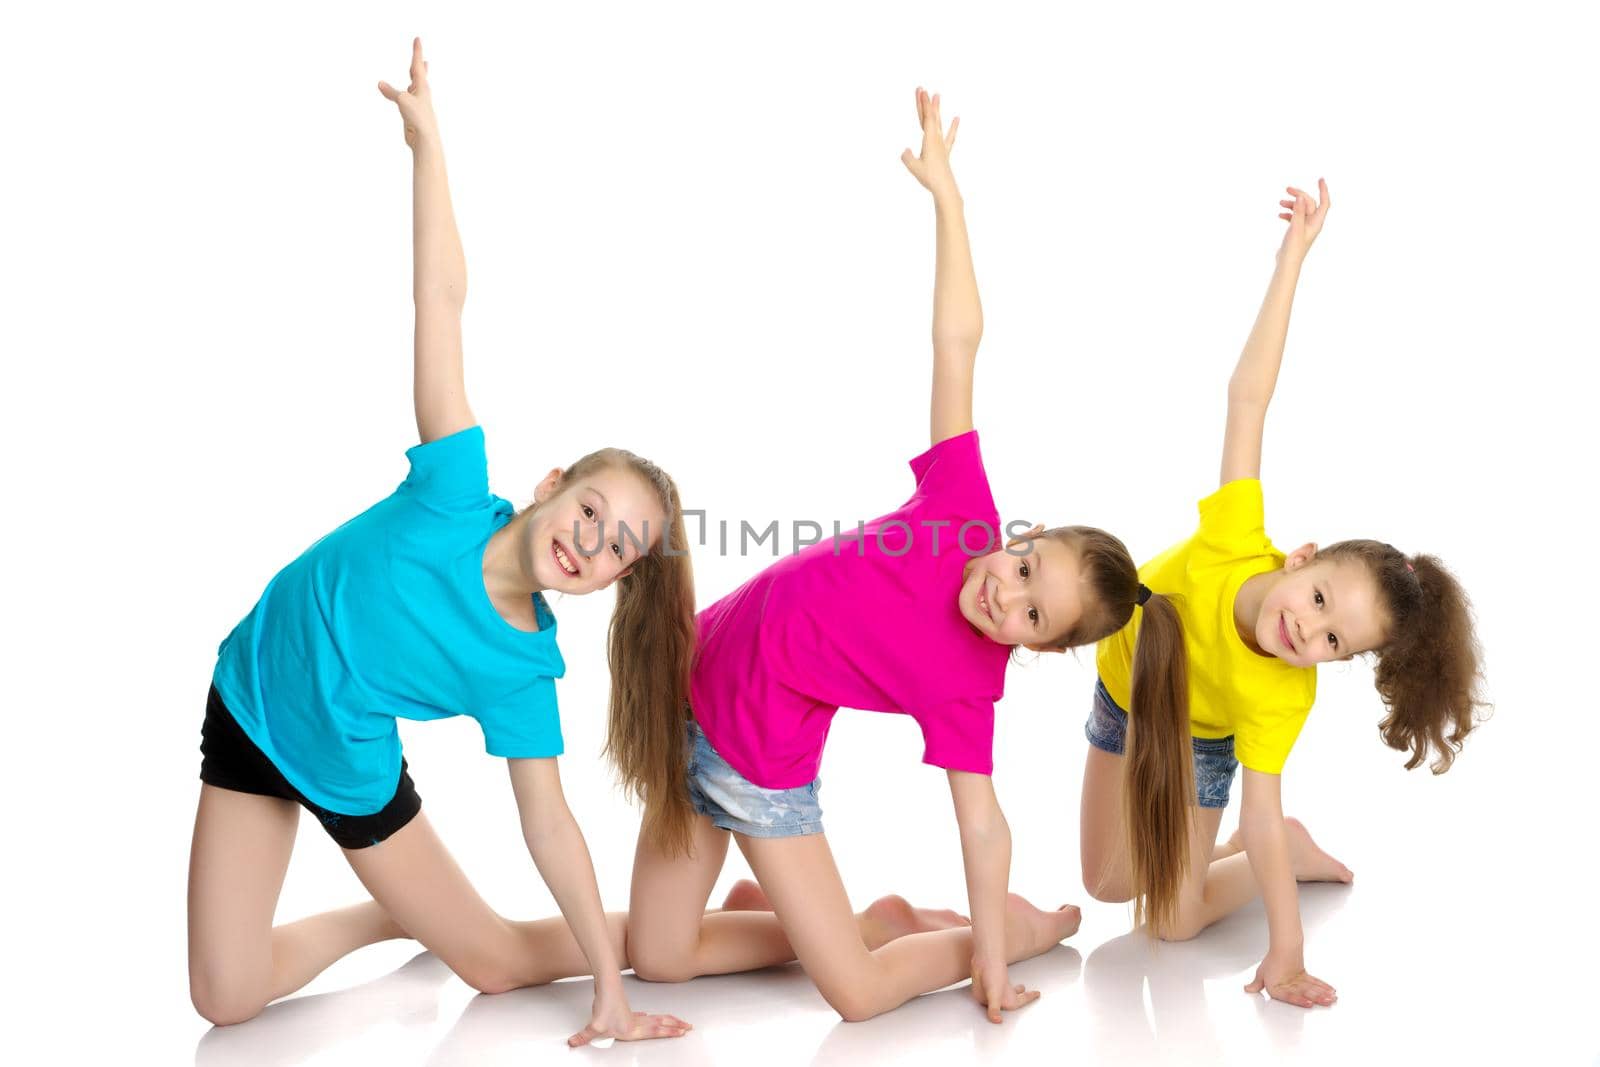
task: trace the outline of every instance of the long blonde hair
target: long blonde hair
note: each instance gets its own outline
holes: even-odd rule
[[[611,677],[605,755],[612,761],[626,795],[644,804],[644,833],[670,853],[688,851],[693,814],[686,787],[686,731],[689,678],[695,647],[694,586],[679,492],[673,479],[655,464],[624,449],[608,448],[587,455],[567,469],[560,485],[607,468],[623,468],[639,476],[656,494],[667,518],[662,534],[617,583],[616,601],[608,632],[608,660]]]

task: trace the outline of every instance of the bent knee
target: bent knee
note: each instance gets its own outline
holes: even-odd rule
[[[680,983],[697,976],[693,955],[689,952],[655,949],[648,949],[641,951],[640,947],[629,943],[630,959],[636,977],[643,981],[658,983]]]
[[[1191,940],[1198,936],[1205,928],[1204,924],[1189,918],[1182,917],[1165,929],[1159,931],[1157,935],[1159,939],[1165,942],[1182,942]]]
[[[863,990],[849,989],[822,989],[823,997],[845,1022],[862,1022],[881,1014],[884,1009],[882,1005],[875,1003]]]
[[[226,1026],[244,1022],[258,1015],[267,1004],[267,999],[259,993],[241,986],[196,979],[192,978],[190,984],[191,1001],[197,1013],[213,1025]]]
[[[457,975],[477,992],[491,995],[503,993],[539,983],[529,976],[515,973],[509,968],[493,964],[463,968]]]
[[[1112,903],[1124,903],[1132,899],[1133,895],[1131,891],[1127,886],[1110,883],[1099,879],[1091,878],[1086,874],[1083,880],[1084,887],[1091,897],[1099,902]]]

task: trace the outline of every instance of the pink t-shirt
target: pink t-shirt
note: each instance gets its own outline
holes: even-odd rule
[[[865,525],[861,537],[854,528],[777,562],[698,614],[699,645],[691,680],[692,713],[716,751],[749,781],[769,789],[794,788],[815,780],[832,717],[840,706],[912,715],[925,739],[924,761],[938,767],[991,774],[994,704],[1001,698],[1009,648],[977,633],[962,615],[957,603],[966,565],[975,557],[1002,548],[1004,535],[984,470],[975,430],[940,442],[910,462],[917,489],[902,507]],[[956,540],[965,526],[964,549]]]

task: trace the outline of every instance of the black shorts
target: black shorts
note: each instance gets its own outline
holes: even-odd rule
[[[215,787],[244,793],[288,799],[299,803],[316,816],[327,833],[344,849],[358,849],[376,845],[404,827],[420,810],[422,804],[403,758],[395,793],[380,812],[364,815],[343,815],[318,806],[293,787],[264,753],[250,740],[223,702],[215,686],[211,686],[202,731],[200,780]]]

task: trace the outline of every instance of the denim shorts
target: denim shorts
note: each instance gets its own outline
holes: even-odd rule
[[[751,783],[725,761],[714,749],[699,726],[691,719],[688,724],[688,754],[687,775],[691,803],[698,814],[709,816],[716,827],[753,837],[782,838],[823,832],[818,796],[820,777],[807,785],[786,789],[767,789]]]
[[[1234,753],[1234,738],[1229,736],[1215,739],[1191,737],[1194,773],[1198,806],[1208,808],[1227,808],[1231,784],[1238,763]],[[1090,743],[1103,751],[1119,756],[1125,753],[1128,714],[1116,704],[1102,682],[1097,682],[1092,709],[1085,726],[1085,733]]]

